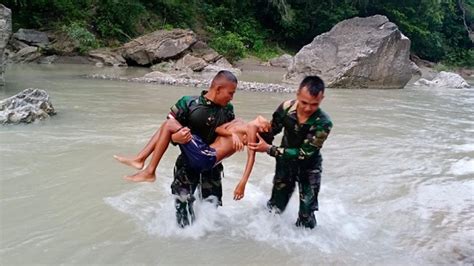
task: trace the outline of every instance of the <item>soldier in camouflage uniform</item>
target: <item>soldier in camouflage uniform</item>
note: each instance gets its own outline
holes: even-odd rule
[[[183,144],[191,140],[191,133],[200,136],[205,143],[209,144],[213,143],[217,136],[215,132],[217,127],[234,119],[234,115],[233,106],[230,102],[236,89],[237,81],[236,77],[229,71],[220,71],[213,80],[209,91],[203,91],[200,96],[185,96],[178,100],[176,104],[172,106],[169,116],[173,117],[185,128],[172,135],[172,141],[175,143]],[[209,171],[198,172],[190,167],[182,153],[176,160],[174,171],[174,179],[171,186],[172,193],[177,196],[176,202],[177,220],[178,224],[183,227],[189,225],[194,219],[194,214],[192,206],[194,199],[193,195],[199,183],[201,187],[201,194],[204,199],[214,196],[217,205],[222,205],[222,194],[221,177],[223,174],[223,164],[219,164]]]
[[[203,91],[200,96],[185,96],[178,100],[171,108],[168,118],[175,119],[175,125],[180,129],[170,136],[173,144],[185,144],[191,141],[193,134],[209,145],[214,142],[217,136],[216,128],[234,119],[233,107],[230,103],[236,90],[237,79],[230,71],[221,71],[213,78],[209,91]],[[222,194],[221,177],[223,173],[223,167],[220,163],[210,170],[206,171],[195,170],[188,162],[186,157],[181,154],[176,161],[174,171],[174,178],[171,188],[173,194],[177,196],[176,202],[177,218],[178,224],[183,227],[190,224],[194,219],[194,214],[192,206],[194,199],[193,194],[199,184],[201,188],[201,194],[203,198],[215,197],[217,206],[222,204]],[[142,169],[146,160],[153,152],[159,140],[164,137],[159,129],[144,148],[136,156],[131,158],[120,156],[114,156],[118,161],[138,169]],[[125,177],[128,181],[141,182],[155,182],[155,167],[148,167],[134,175]]]
[[[324,97],[324,83],[318,76],[308,76],[301,83],[297,92],[297,99],[283,102],[273,114],[272,123],[272,134],[276,135],[284,129],[284,135],[280,146],[274,146],[267,143],[259,136],[259,143],[249,143],[249,148],[259,152],[265,152],[276,158],[276,167],[271,197],[267,204],[269,208],[280,212],[284,211],[298,182],[300,203],[298,217],[296,225],[314,229],[317,223],[314,212],[318,210],[318,195],[320,188],[320,184],[322,168],[322,159],[320,150],[332,127],[332,123],[328,115],[319,108],[320,104]]]

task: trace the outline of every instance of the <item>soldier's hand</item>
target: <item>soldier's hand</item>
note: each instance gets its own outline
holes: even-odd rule
[[[248,143],[248,148],[251,150],[258,152],[266,152],[269,147],[272,147],[267,143],[266,143],[264,139],[257,133],[258,143]]]
[[[192,135],[190,129],[187,127],[183,127],[183,128],[179,130],[179,131],[173,134],[172,134],[171,138],[173,142],[179,144],[183,144],[187,143],[192,140]]]

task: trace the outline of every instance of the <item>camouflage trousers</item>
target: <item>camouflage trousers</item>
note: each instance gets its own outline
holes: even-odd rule
[[[294,191],[297,181],[299,190],[299,210],[296,225],[310,228],[314,228],[317,223],[314,212],[319,209],[318,200],[318,196],[320,188],[321,176],[321,168],[320,164],[304,164],[300,162],[292,161],[287,161],[277,158],[275,174],[273,181],[273,185],[271,197],[267,204],[269,208],[280,212],[284,211]]]
[[[176,209],[176,216],[178,224],[182,227],[189,225],[194,221],[195,217],[193,207],[193,203],[195,200],[194,193],[199,186],[199,194],[201,195],[202,199],[215,200],[215,206],[222,205],[222,192],[221,177],[223,173],[223,165],[221,164],[216,165],[213,169],[203,172],[199,172],[189,167],[185,158],[181,153],[176,161],[174,169],[174,179],[171,185],[172,194],[176,195],[176,199],[175,203]]]

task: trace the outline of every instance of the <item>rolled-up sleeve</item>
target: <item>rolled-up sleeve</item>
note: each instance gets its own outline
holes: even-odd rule
[[[311,126],[307,135],[306,139],[304,139],[303,144],[299,147],[292,148],[288,148],[273,146],[270,149],[268,153],[274,157],[280,157],[284,159],[295,160],[305,160],[309,158],[319,151],[322,147],[330,132],[332,128],[332,121],[327,121],[322,124]]]

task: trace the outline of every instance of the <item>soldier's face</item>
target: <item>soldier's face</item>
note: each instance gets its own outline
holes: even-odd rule
[[[223,106],[227,105],[233,98],[233,96],[236,90],[236,84],[231,82],[226,82],[218,86],[215,99],[214,100],[215,103],[220,105]]]
[[[299,115],[303,115],[307,117],[312,115],[315,111],[316,112],[324,98],[324,94],[321,91],[318,95],[314,96],[310,94],[306,87],[304,87],[298,91],[297,96],[298,103],[297,108],[297,112]]]

